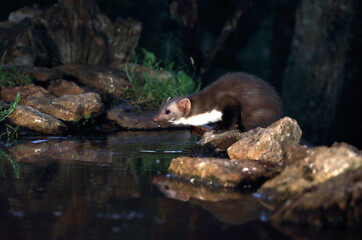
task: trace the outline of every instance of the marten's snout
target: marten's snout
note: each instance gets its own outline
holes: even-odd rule
[[[158,118],[155,116],[154,118],[153,116],[153,121],[156,122],[158,122]]]

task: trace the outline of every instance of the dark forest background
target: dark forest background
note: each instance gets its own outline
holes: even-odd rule
[[[172,61],[179,66],[187,66],[190,72],[196,71],[206,85],[225,73],[231,71],[245,71],[256,75],[271,83],[282,96],[286,114],[298,120],[303,132],[303,138],[313,144],[330,144],[335,141],[344,141],[361,148],[362,144],[360,139],[362,118],[361,113],[361,67],[360,54],[362,46],[361,2],[356,0],[339,0],[327,1],[297,0],[243,1],[250,3],[237,22],[237,26],[223,43],[211,63],[209,71],[203,72],[202,67],[205,62],[205,55],[217,40],[225,23],[234,13],[242,1],[232,0],[185,1],[167,0],[103,0],[97,2],[102,12],[113,20],[130,17],[142,23],[142,30],[137,51],[143,47],[165,61]],[[191,31],[180,24],[175,14],[171,14],[170,5],[175,2],[184,3],[190,2],[197,3],[197,33]],[[47,0],[20,0],[18,1],[2,1],[0,11],[0,20],[5,21],[11,12],[25,6],[30,6],[36,3],[40,8],[58,2]],[[196,65],[191,64],[190,55],[192,55]]]

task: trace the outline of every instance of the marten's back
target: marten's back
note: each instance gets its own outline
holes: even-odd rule
[[[242,72],[236,72],[234,73],[229,73],[222,76],[211,85],[200,92],[194,99],[199,102],[201,101],[203,106],[211,109],[216,107],[222,110],[224,103],[228,99],[232,99],[240,105],[241,109],[241,120],[246,130],[259,126],[265,127],[282,117],[282,103],[280,97],[270,84],[253,75]]]

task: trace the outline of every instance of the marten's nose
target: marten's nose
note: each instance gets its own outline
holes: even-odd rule
[[[158,118],[157,117],[153,117],[153,121],[156,122],[158,121]]]

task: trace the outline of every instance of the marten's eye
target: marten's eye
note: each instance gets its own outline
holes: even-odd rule
[[[170,110],[166,110],[165,112],[166,114],[170,114]]]

